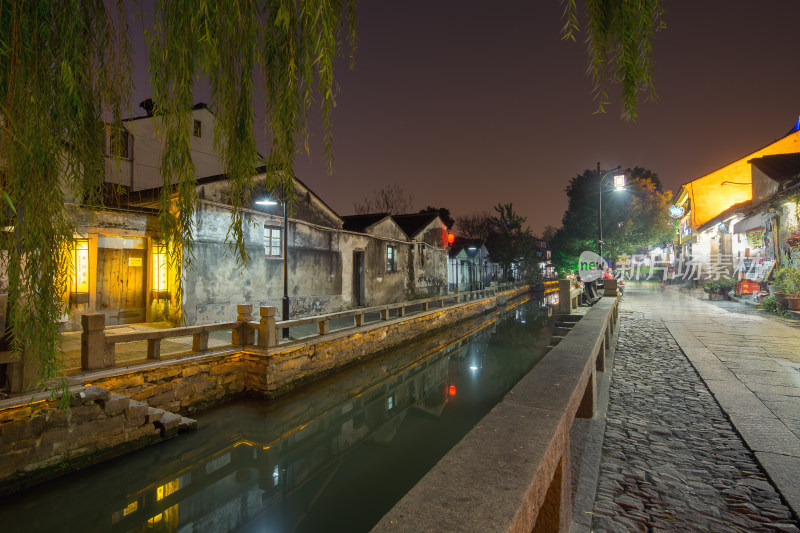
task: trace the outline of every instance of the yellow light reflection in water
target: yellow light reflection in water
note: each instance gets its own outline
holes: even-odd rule
[[[153,526],[163,521],[169,530],[173,530],[177,529],[178,523],[178,513],[179,505],[175,504],[164,511],[147,520],[148,526]],[[180,477],[156,488],[156,501],[160,501],[174,493],[180,489]]]

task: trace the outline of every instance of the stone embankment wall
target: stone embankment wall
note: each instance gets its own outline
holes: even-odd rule
[[[39,482],[131,451],[176,435],[180,426],[189,429],[195,422],[96,386],[89,386],[74,390],[69,409],[59,407],[60,399],[42,399],[4,409],[0,406],[0,495],[12,492]]]
[[[173,412],[192,413],[246,392],[271,397],[284,393],[304,383],[328,374],[393,347],[494,309],[497,303],[494,297],[443,309],[333,333],[321,338],[315,338],[286,347],[263,349],[252,346],[227,350],[219,350],[212,354],[188,356],[121,369],[106,370],[81,375],[84,384],[88,382],[150,405]]]
[[[68,377],[78,392],[69,411],[58,409],[58,400],[48,400],[46,394],[30,405],[27,398],[0,402],[0,495],[124,453],[174,435],[179,423],[188,428],[194,422],[173,413],[191,413],[245,393],[252,393],[272,397],[389,349],[482,314],[527,291],[527,287],[490,298],[334,333],[284,347],[261,349],[255,346],[239,347],[156,361],[129,367],[98,370]]]

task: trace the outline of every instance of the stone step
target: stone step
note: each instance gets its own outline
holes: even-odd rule
[[[163,416],[158,420],[154,422],[155,426],[160,429],[162,438],[168,438],[174,436],[178,433],[178,426],[182,417],[177,414],[169,412],[164,412]]]
[[[158,408],[149,407],[145,416],[146,423],[154,423],[162,419],[167,412],[163,410]]]
[[[197,422],[195,419],[191,419],[186,417],[181,417],[178,425],[178,429],[179,433],[182,433],[197,430]]]

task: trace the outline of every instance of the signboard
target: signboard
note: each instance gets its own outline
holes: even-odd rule
[[[128,260],[128,266],[131,267],[142,267],[143,262],[141,257],[129,257]]]
[[[669,207],[669,216],[673,218],[680,218],[684,215],[685,211],[683,207],[677,205],[673,205]]]
[[[748,245],[752,248],[760,248],[764,246],[763,238],[764,240],[765,227],[753,229],[746,232],[746,237]]]

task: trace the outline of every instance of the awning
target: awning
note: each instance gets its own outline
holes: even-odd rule
[[[755,229],[764,227],[764,222],[762,217],[762,213],[759,212],[748,217],[738,222],[734,225],[733,233],[738,234],[742,234]]]

